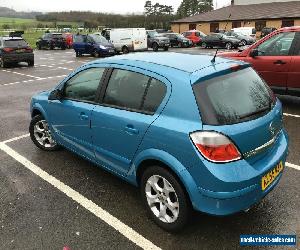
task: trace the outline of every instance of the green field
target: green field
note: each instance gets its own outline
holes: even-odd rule
[[[51,22],[46,22],[38,21],[35,19],[14,18],[1,17],[0,18],[0,29],[6,28],[11,29],[20,29],[24,30],[30,28],[36,28],[39,26],[37,25],[42,25],[43,27],[47,27],[45,26],[52,28],[56,26],[54,25],[62,25],[76,28],[77,26],[78,28],[78,23],[74,22],[55,22],[57,23]]]

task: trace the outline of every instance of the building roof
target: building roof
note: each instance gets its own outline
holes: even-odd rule
[[[202,22],[225,21],[249,20],[266,19],[298,18],[300,18],[300,1],[281,2],[265,3],[260,4],[240,5],[232,5],[197,15],[173,21],[172,23],[185,23]]]

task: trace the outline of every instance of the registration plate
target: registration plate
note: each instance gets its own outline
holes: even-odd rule
[[[262,177],[261,182],[262,190],[264,191],[276,178],[282,171],[284,167],[282,162],[281,162],[277,165],[270,171],[265,175]]]
[[[21,53],[25,51],[25,49],[19,49],[15,50],[17,53]]]

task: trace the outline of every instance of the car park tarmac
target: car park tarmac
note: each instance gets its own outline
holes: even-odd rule
[[[62,249],[66,247],[73,249],[124,249],[147,248],[178,249],[239,249],[239,234],[296,234],[300,235],[300,186],[298,182],[300,175],[300,98],[279,96],[283,104],[284,116],[284,124],[290,138],[289,154],[284,174],[278,186],[261,202],[248,211],[225,217],[215,217],[197,213],[188,227],[175,235],[165,232],[148,219],[139,195],[139,190],[85,160],[66,150],[51,153],[39,151],[28,138],[28,128],[30,120],[29,105],[31,96],[40,91],[50,89],[76,68],[95,58],[89,57],[76,58],[73,50],[35,51],[35,67],[22,66],[0,70],[0,208],[0,249]],[[195,54],[208,53],[212,54],[216,51],[197,48],[188,49],[170,49],[171,51]]]

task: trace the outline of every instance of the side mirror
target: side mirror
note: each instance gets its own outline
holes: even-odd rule
[[[56,100],[61,101],[63,98],[62,91],[58,89],[56,89],[52,91],[49,95],[48,100]]]
[[[258,56],[258,49],[255,49],[251,50],[249,56],[250,54],[250,57],[254,58]]]

